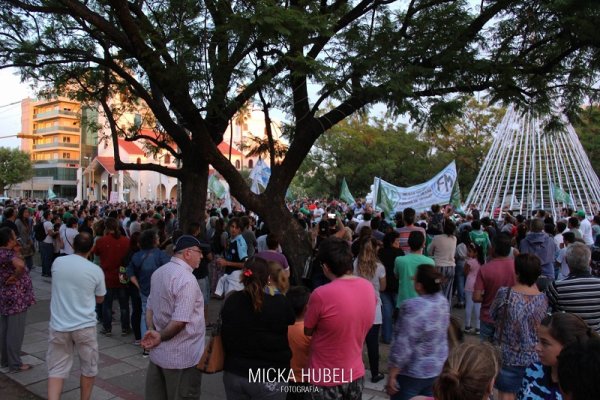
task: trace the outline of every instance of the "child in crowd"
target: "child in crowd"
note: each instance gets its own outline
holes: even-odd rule
[[[293,387],[288,392],[287,400],[300,399],[304,399],[304,394],[300,390],[295,392],[293,386],[308,386],[304,381],[302,372],[304,368],[305,373],[308,366],[308,360],[311,337],[304,334],[304,318],[310,295],[309,290],[303,286],[295,286],[290,288],[286,295],[293,308],[296,318],[295,324],[288,327],[288,338],[289,344],[292,354],[290,365],[293,371],[296,383],[290,381],[289,385]]]
[[[279,262],[273,261],[267,261],[268,267],[269,277],[268,284],[265,288],[265,293],[270,295],[281,294],[286,294],[289,288],[289,281],[288,276],[285,272],[282,266]]]
[[[467,257],[464,268],[464,275],[466,276],[465,289],[465,298],[466,302],[465,309],[465,333],[473,333],[471,322],[473,314],[475,318],[475,334],[479,336],[480,328],[480,315],[481,303],[474,303],[473,298],[474,287],[477,275],[479,270],[485,261],[484,251],[482,247],[474,243],[469,243],[467,247]]]

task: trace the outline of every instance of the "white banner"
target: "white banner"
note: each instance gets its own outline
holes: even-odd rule
[[[372,195],[373,197],[373,205],[382,209],[391,217],[391,214],[405,209],[409,207],[414,209],[418,212],[429,210],[433,204],[445,205],[450,203],[453,187],[457,177],[456,166],[454,161],[453,161],[433,178],[425,183],[406,188],[395,186],[377,177],[374,180]]]

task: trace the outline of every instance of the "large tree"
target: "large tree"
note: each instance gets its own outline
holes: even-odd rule
[[[3,194],[5,188],[10,188],[11,185],[30,179],[34,174],[32,163],[29,154],[18,149],[10,148],[0,147],[0,194]]]
[[[182,183],[181,213],[187,222],[203,217],[209,163],[230,183],[231,192],[240,202],[266,219],[274,232],[285,233],[284,246],[298,266],[302,234],[283,203],[286,189],[315,141],[337,123],[374,102],[386,103],[392,114],[410,113],[415,120],[446,114],[456,109],[449,95],[486,90],[496,99],[547,108],[559,96],[567,111],[574,110],[592,83],[600,65],[599,44],[600,11],[595,0],[481,0],[475,8],[466,0],[254,0],[5,0],[0,3],[0,66],[19,66],[24,77],[47,83],[60,91],[71,90],[82,100],[99,102],[106,113],[114,139],[120,134],[128,140],[146,139],[181,160],[177,171],[157,164],[132,164],[121,161],[116,140],[113,139],[116,169],[149,169],[179,178]],[[216,148],[229,122],[249,100],[262,105],[268,120],[274,108],[285,112],[289,121],[290,145],[285,157],[273,168],[270,182],[262,195],[252,193],[240,174]],[[112,112],[119,106],[109,100],[119,94],[122,99],[141,99],[151,110],[164,136],[146,138],[134,129],[120,127]]]

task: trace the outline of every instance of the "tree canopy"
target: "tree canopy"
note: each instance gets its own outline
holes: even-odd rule
[[[246,206],[266,218],[272,215],[271,227],[275,230],[290,226],[284,203],[285,191],[316,140],[340,121],[376,102],[386,104],[391,115],[409,114],[415,121],[434,120],[455,113],[461,108],[455,94],[487,91],[494,100],[532,105],[544,109],[557,102],[568,111],[575,110],[585,96],[596,94],[595,81],[600,65],[600,11],[595,0],[482,0],[475,6],[465,0],[254,0],[5,0],[0,3],[0,66],[20,68],[23,78],[31,78],[62,94],[67,91],[81,100],[99,102],[105,112],[114,139],[120,135],[129,140],[145,139],[181,160],[179,170],[151,163],[138,165],[121,161],[116,139],[113,143],[116,169],[149,169],[180,178],[182,185],[181,214],[199,220],[205,202],[209,163],[229,182],[232,194]],[[275,108],[286,115],[290,140],[285,156],[273,168],[265,193],[254,195],[240,174],[217,149],[228,123],[249,100],[261,106],[268,117]],[[121,127],[114,115],[125,102],[110,102],[117,94],[121,100],[143,101],[152,112],[157,129],[165,134],[158,137],[145,137],[130,127]]]
[[[33,175],[33,167],[28,153],[23,152],[19,149],[0,147],[0,186],[2,193],[6,187],[30,179]]]

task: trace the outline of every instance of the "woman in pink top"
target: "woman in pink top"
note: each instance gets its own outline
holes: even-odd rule
[[[480,330],[480,317],[481,303],[473,303],[473,297],[474,287],[477,275],[478,272],[485,260],[484,252],[482,247],[474,243],[469,243],[467,246],[467,258],[465,262],[464,273],[466,275],[465,290],[464,288],[466,305],[465,306],[465,333],[472,333],[471,321],[473,312],[475,319],[475,334],[479,336]]]

